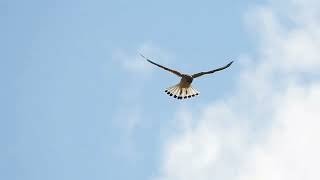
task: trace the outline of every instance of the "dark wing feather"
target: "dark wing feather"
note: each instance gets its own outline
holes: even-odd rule
[[[216,73],[215,72],[223,70],[229,67],[233,62],[232,60],[231,62],[227,64],[227,65],[213,70],[205,72],[196,73],[191,76],[194,78],[196,78],[206,74]]]
[[[179,72],[175,70],[173,70],[169,68],[163,66],[152,61],[144,56],[145,55],[140,54],[142,57],[152,64],[153,64],[159,67],[172,73],[178,75],[176,76],[182,77],[182,74]]]

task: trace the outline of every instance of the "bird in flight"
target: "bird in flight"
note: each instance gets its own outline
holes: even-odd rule
[[[174,86],[167,88],[165,91],[168,95],[178,99],[185,99],[197,96],[199,95],[199,92],[192,87],[191,84],[192,83],[194,79],[206,74],[211,74],[225,69],[229,67],[233,62],[233,61],[222,67],[209,71],[201,72],[190,75],[188,74],[184,74],[176,70],[171,69],[156,63],[152,61],[146,57],[144,55],[140,54],[142,57],[152,64],[157,66],[178,76],[181,78],[180,82]]]

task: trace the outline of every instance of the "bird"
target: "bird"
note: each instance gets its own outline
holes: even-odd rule
[[[197,96],[199,96],[200,92],[198,91],[193,87],[191,85],[194,79],[202,76],[207,74],[211,74],[216,72],[221,71],[229,67],[234,61],[229,62],[228,64],[222,67],[214,69],[214,70],[207,71],[191,74],[185,74],[178,71],[161,65],[157,63],[156,63],[143,55],[144,54],[139,53],[141,57],[148,61],[150,63],[161,68],[174,74],[181,78],[181,79],[179,83],[166,89],[165,88],[165,93],[177,99],[185,99]]]

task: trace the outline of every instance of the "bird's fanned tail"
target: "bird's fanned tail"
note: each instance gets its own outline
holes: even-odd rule
[[[173,96],[174,98],[181,99],[185,99],[193,97],[198,96],[200,93],[196,90],[190,85],[188,88],[184,88],[180,87],[180,85],[178,84],[176,85],[168,88],[164,91],[170,96]]]

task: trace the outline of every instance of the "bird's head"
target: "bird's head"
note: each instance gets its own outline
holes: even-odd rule
[[[185,74],[184,73],[184,77],[186,81],[187,82],[191,84],[193,80],[193,77],[191,75]]]

